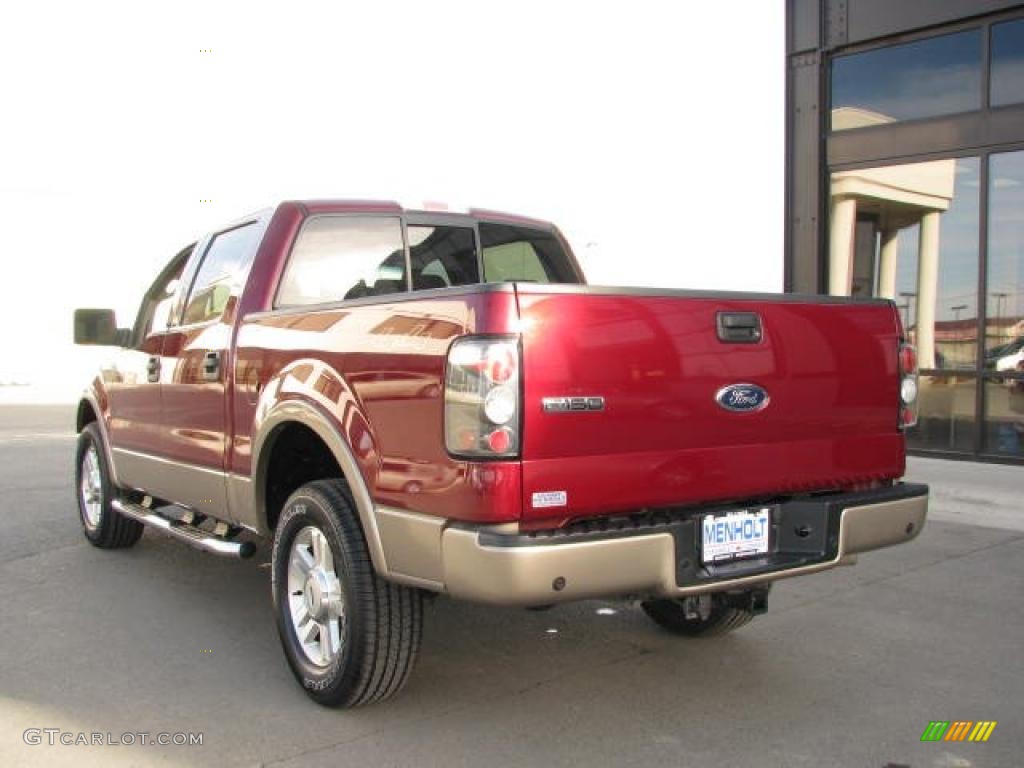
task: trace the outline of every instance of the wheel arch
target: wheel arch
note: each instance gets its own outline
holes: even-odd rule
[[[76,433],[80,434],[89,424],[96,424],[102,440],[102,446],[109,469],[111,479],[115,486],[120,485],[114,460],[106,421],[104,417],[104,413],[97,399],[92,392],[86,392],[80,399],[76,411]]]
[[[272,533],[275,513],[268,503],[268,482],[271,477],[275,449],[290,430],[299,427],[313,433],[321,446],[328,451],[350,490],[375,570],[382,575],[388,572],[372,497],[368,485],[352,450],[337,424],[322,408],[311,402],[300,400],[287,400],[274,406],[261,421],[253,446],[253,497],[258,523],[264,534]]]
[[[84,429],[87,424],[98,421],[98,415],[92,403],[87,397],[83,397],[78,404],[76,416],[76,433],[80,433]]]

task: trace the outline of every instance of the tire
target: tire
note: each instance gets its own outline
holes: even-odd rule
[[[101,434],[95,423],[89,423],[79,435],[76,451],[75,487],[80,519],[85,537],[94,546],[105,549],[114,549],[131,547],[138,541],[144,530],[143,524],[122,515],[110,506],[118,491],[112,481]]]
[[[272,560],[273,604],[279,633],[287,661],[299,684],[312,699],[323,706],[354,707],[387,699],[397,693],[407,681],[416,660],[422,633],[422,596],[420,591],[383,581],[375,572],[347,484],[340,480],[318,480],[299,488],[286,502],[275,532]]]
[[[751,610],[731,605],[727,596],[717,593],[702,596],[696,600],[705,602],[697,607],[698,616],[687,617],[682,600],[672,599],[660,599],[641,603],[642,610],[659,626],[677,635],[689,637],[714,637],[726,634],[747,624],[755,615]]]

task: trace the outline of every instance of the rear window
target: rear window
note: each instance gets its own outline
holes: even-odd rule
[[[480,283],[474,233],[471,227],[414,225],[408,225],[408,234],[413,290],[422,290]]]
[[[479,223],[485,282],[515,281],[545,283],[579,283],[568,257],[557,238],[553,234],[540,230],[501,224]]]

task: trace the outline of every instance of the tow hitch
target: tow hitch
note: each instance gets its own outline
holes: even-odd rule
[[[767,612],[767,599],[770,586],[767,586],[739,592],[726,592],[723,596],[725,604],[731,607],[748,611],[754,615],[760,615]]]

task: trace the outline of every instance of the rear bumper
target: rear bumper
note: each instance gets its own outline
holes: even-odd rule
[[[499,533],[484,529],[447,527],[441,537],[441,564],[444,589],[455,597],[488,603],[512,605],[537,605],[588,598],[621,596],[674,597],[745,588],[783,578],[812,573],[855,561],[856,554],[909,541],[918,535],[927,517],[928,486],[916,484],[902,484],[866,492],[813,497],[774,505],[770,550],[766,555],[725,564],[701,565],[698,536],[700,519],[714,509],[663,514],[659,517],[593,523],[604,526],[604,530],[571,530],[535,534]]]

